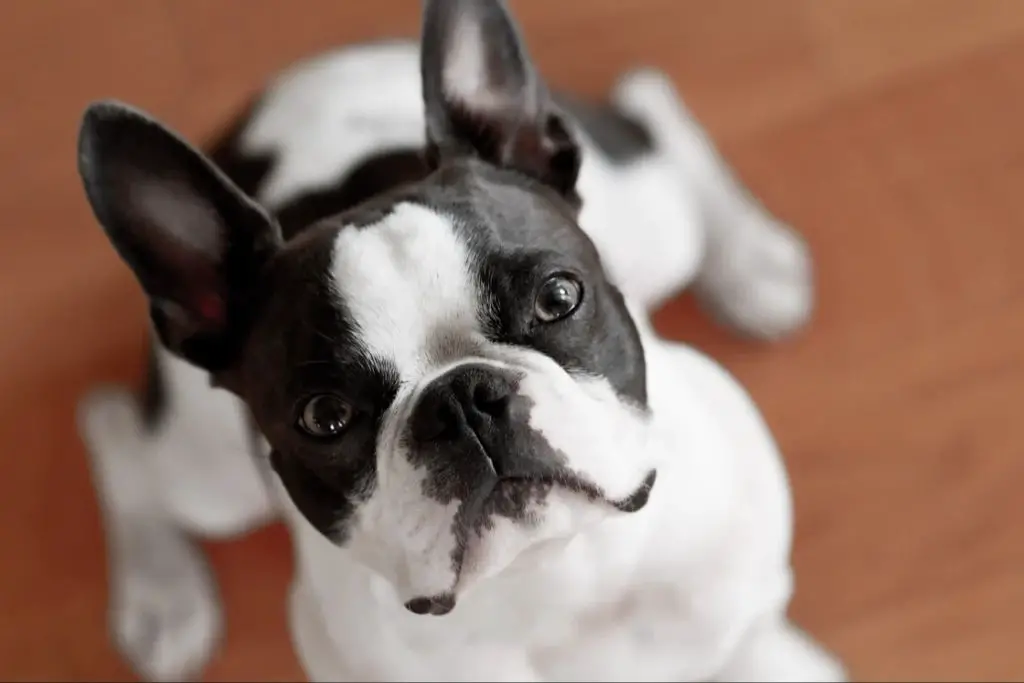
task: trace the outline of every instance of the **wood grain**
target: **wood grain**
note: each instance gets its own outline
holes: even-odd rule
[[[584,3],[519,0],[516,5],[541,66],[555,83],[600,93],[623,68],[646,61],[670,71],[737,171],[764,201],[806,233],[817,256],[821,306],[813,325],[796,339],[771,347],[742,342],[711,326],[684,296],[658,313],[658,326],[668,336],[690,341],[718,357],[748,385],[775,431],[789,462],[797,506],[795,617],[843,655],[861,680],[1024,680],[1024,267],[1024,78],[1024,4],[1017,0],[597,0]],[[132,680],[106,640],[106,577],[98,512],[74,422],[74,404],[85,388],[100,381],[136,381],[142,368],[142,299],[88,214],[74,171],[74,136],[81,109],[89,99],[113,96],[145,106],[190,136],[206,136],[274,71],[296,58],[338,43],[415,31],[417,4],[401,0],[338,3],[327,0],[116,0],[53,3],[7,0],[0,23],[0,315],[0,440],[6,451],[0,512],[0,678],[7,680]],[[210,546],[228,608],[227,641],[208,673],[209,680],[299,678],[284,625],[284,594],[291,567],[287,537],[277,526],[240,541]]]

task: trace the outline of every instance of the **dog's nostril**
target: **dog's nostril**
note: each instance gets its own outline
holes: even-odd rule
[[[512,380],[489,368],[483,369],[473,366],[455,369],[437,379],[424,391],[410,419],[410,433],[413,439],[424,442],[456,441],[468,436],[473,431],[486,428],[489,423],[508,421],[512,408],[512,400],[516,386]]]
[[[457,435],[462,419],[461,409],[451,396],[442,392],[435,392],[422,398],[421,407],[414,413],[412,420],[412,427],[415,438],[423,440],[435,440],[447,438],[452,438]]]
[[[482,413],[492,417],[500,417],[507,413],[510,400],[509,394],[503,387],[499,387],[491,383],[484,382],[477,385],[473,392],[473,403],[476,409]]]

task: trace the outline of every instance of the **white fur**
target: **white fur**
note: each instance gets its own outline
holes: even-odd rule
[[[327,54],[299,64],[282,74],[268,90],[264,104],[241,138],[242,149],[251,153],[276,152],[279,156],[259,200],[273,209],[301,194],[326,187],[338,180],[361,159],[383,148],[420,144],[424,138],[424,120],[417,47],[406,42],[362,46]]]
[[[801,241],[753,201],[733,178],[663,77],[643,71],[625,78],[615,92],[616,101],[654,128],[656,151],[624,167],[610,163],[586,140],[579,188],[585,201],[581,222],[637,313],[647,353],[652,424],[645,426],[619,410],[601,410],[602,383],[563,391],[559,373],[539,366],[531,376],[539,396],[562,393],[570,409],[593,415],[596,435],[613,439],[640,462],[661,462],[650,505],[634,515],[610,516],[568,541],[560,529],[574,513],[568,500],[563,516],[552,514],[550,538],[514,558],[482,546],[490,580],[468,587],[452,614],[439,618],[408,614],[394,586],[407,593],[451,580],[439,569],[408,564],[405,578],[374,573],[329,542],[303,519],[275,480],[276,502],[293,535],[297,565],[288,607],[297,654],[313,680],[842,680],[842,667],[784,618],[792,586],[789,565],[791,518],[788,484],[773,439],[744,390],[713,361],[691,349],[656,338],[644,315],[652,306],[692,282],[710,309],[741,331],[769,338],[794,328],[806,318],[812,304],[809,261]],[[182,571],[170,579],[137,562],[143,550],[124,529],[136,524],[162,538],[179,526],[216,536],[262,525],[274,508],[249,457],[241,406],[228,393],[208,387],[204,375],[161,352],[161,361],[172,382],[172,414],[154,436],[142,440],[135,415],[117,412],[124,399],[95,394],[83,407],[83,427],[110,530],[115,622],[121,648],[147,678],[169,680],[191,675],[206,660],[218,637],[219,617],[214,592],[191,546],[170,540],[163,549]],[[272,208],[297,195],[336,182],[359,158],[382,147],[422,143],[423,122],[416,47],[398,43],[347,49],[294,67],[274,84],[243,139],[248,151],[276,151],[279,161],[260,200]],[[394,342],[391,298],[386,309],[368,301],[357,315],[371,327],[370,345],[391,345],[414,389],[436,371],[417,356],[415,341]],[[466,292],[445,289],[448,285],[397,278],[398,294],[424,296],[424,307],[402,313],[463,319]],[[410,209],[399,213],[392,240],[362,245],[378,265],[382,249],[395,270],[412,240],[405,219],[421,228],[435,220]],[[580,439],[605,454],[595,435],[565,433],[557,412],[544,408],[534,417],[548,436],[576,453]],[[415,512],[427,526],[409,534],[443,548],[451,540],[436,531],[452,512],[440,508]],[[427,239],[433,255],[453,267],[464,256],[446,239]],[[420,474],[395,462],[385,475],[415,484]],[[123,633],[148,620],[152,648]],[[607,471],[604,478],[625,488],[637,472]],[[622,464],[598,459],[581,463],[595,472]],[[360,262],[338,259],[350,284]],[[491,362],[539,363],[536,358],[495,356]],[[507,527],[496,534],[515,546],[516,530]],[[146,584],[145,591],[129,590],[132,573]],[[369,566],[401,566],[385,556]],[[363,514],[392,515],[381,506]],[[191,616],[174,616],[182,604]]]
[[[148,458],[153,449],[144,441],[133,397],[122,390],[102,389],[94,391],[79,407],[80,430],[91,457],[93,476],[99,492],[110,556],[110,627],[117,646],[142,675],[151,680],[178,680],[200,672],[219,640],[221,617],[215,589],[201,553],[185,537],[176,519],[169,515],[160,498],[166,490]],[[201,509],[210,503],[194,497],[195,488],[181,487]]]
[[[426,355],[430,339],[439,328],[460,336],[472,335],[477,329],[478,295],[475,282],[470,276],[470,257],[463,243],[455,238],[450,221],[422,206],[404,202],[376,226],[367,230],[343,230],[336,239],[333,264],[334,286],[352,318],[367,352],[377,359],[386,359],[394,363],[403,382],[418,380],[428,368],[431,359]]]

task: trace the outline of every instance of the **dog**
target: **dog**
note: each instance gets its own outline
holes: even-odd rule
[[[118,649],[147,680],[179,680],[199,674],[218,642],[222,622],[213,580],[191,537],[228,538],[283,518],[294,544],[296,571],[288,598],[289,626],[300,662],[311,680],[553,681],[558,680],[846,680],[844,665],[786,617],[791,594],[791,505],[786,473],[771,434],[745,391],[723,368],[694,349],[656,336],[648,312],[679,291],[690,288],[705,309],[738,332],[770,340],[800,329],[814,307],[811,259],[802,238],[758,203],[735,178],[663,73],[646,67],[625,73],[606,102],[584,100],[547,89],[505,4],[497,0],[424,0],[421,39],[351,46],[299,63],[278,77],[219,141],[203,152],[147,114],[114,100],[94,101],[83,114],[79,139],[79,172],[94,216],[147,297],[153,338],[145,391],[96,387],[80,403],[79,419],[103,513],[109,551],[111,630]]]

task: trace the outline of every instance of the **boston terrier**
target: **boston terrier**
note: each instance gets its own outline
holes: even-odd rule
[[[810,314],[813,288],[808,250],[794,232],[769,214],[735,179],[663,74],[646,68],[625,74],[606,103],[551,92],[539,77],[506,6],[498,0],[424,0],[421,39],[349,47],[299,64],[273,81],[226,136],[204,153],[142,111],[108,99],[88,106],[81,125],[77,160],[86,195],[100,226],[147,296],[153,339],[146,391],[98,388],[81,403],[79,418],[103,512],[111,573],[111,630],[118,649],[147,680],[179,680],[199,674],[216,646],[223,623],[213,580],[191,536],[224,539],[283,518],[293,539],[296,565],[288,601],[289,629],[304,672],[318,681],[756,681],[840,681],[843,666],[786,617],[792,592],[790,491],[772,435],[746,392],[711,358],[655,334],[648,311],[688,286],[707,310],[738,331],[771,340],[798,328]]]

